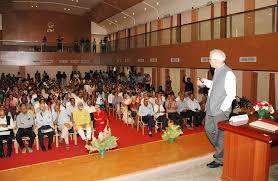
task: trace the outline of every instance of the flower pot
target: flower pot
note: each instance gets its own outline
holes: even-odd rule
[[[266,118],[267,115],[267,111],[263,110],[259,110],[261,111],[258,111],[258,115],[260,119]]]
[[[176,142],[175,141],[175,138],[169,138],[169,142],[172,143]]]
[[[106,150],[100,150],[99,153],[100,156],[103,156],[106,152]]]

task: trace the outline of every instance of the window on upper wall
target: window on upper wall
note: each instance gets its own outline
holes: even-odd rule
[[[272,33],[274,29],[273,29],[275,26],[275,22],[274,24],[273,17],[275,20],[275,12],[273,15],[273,8],[269,8],[265,9],[259,10],[255,12],[255,34],[263,34]]]
[[[231,37],[239,37],[244,36],[244,14],[239,14],[237,15],[233,15],[231,18],[232,23],[231,24]]]
[[[160,45],[169,45],[170,44],[170,40],[171,32],[170,34],[171,30],[169,29],[165,29],[160,31],[161,37],[160,35],[161,39]]]
[[[191,24],[187,25],[183,25],[181,28],[181,42],[191,42]]]
[[[209,20],[207,21],[200,22],[199,26],[200,30],[199,40],[211,40],[211,21]]]
[[[156,32],[151,32],[151,46],[158,46],[158,31],[154,31]]]
[[[220,33],[221,25],[220,27],[221,22],[221,18],[216,19],[212,20],[214,21],[213,36],[213,39],[220,39]]]

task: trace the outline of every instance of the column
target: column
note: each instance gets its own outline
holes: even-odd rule
[[[197,23],[193,23],[198,21],[198,9],[194,9],[190,12],[192,13],[191,16],[192,21],[193,25],[192,23],[191,36],[191,40],[193,41],[197,41],[199,37],[199,27],[198,29],[199,24]]]
[[[255,27],[255,14],[254,12],[250,12],[248,13],[244,13],[244,35],[247,36],[254,35]],[[245,0],[244,5],[244,9],[245,11],[254,10],[255,8],[255,0]]]
[[[221,15],[222,19],[221,17],[220,24],[220,39],[226,38],[227,35],[226,34],[227,21],[226,17],[222,17],[228,15],[227,14],[227,2],[222,1],[221,4]]]

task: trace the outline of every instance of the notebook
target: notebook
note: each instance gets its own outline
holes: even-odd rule
[[[277,134],[278,134],[278,124],[274,122],[268,121],[270,120],[258,120],[256,121],[255,121],[251,123],[248,124],[252,127],[253,127],[264,130]]]

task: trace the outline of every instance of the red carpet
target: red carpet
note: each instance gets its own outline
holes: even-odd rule
[[[84,148],[84,144],[80,138],[78,138],[78,145],[75,146],[71,140],[70,145],[71,143],[69,152],[65,149],[64,145],[60,145],[57,149],[54,143],[52,150],[46,152],[42,152],[41,150],[37,151],[34,146],[34,152],[30,154],[31,153],[22,154],[19,148],[19,154],[13,153],[11,158],[0,159],[0,170],[2,170],[19,167],[39,163],[44,162],[77,156],[87,154],[87,150]],[[153,137],[149,137],[147,134],[147,130],[145,131],[145,135],[142,135],[142,131],[137,132],[136,128],[132,128],[129,124],[129,127],[119,120],[115,120],[112,116],[110,120],[110,125],[113,135],[119,138],[118,143],[118,148],[128,147],[129,146],[141,144],[154,141],[161,140],[161,133],[153,133]],[[184,133],[186,135],[190,134],[204,131],[203,127],[200,127],[193,130],[186,129]]]

